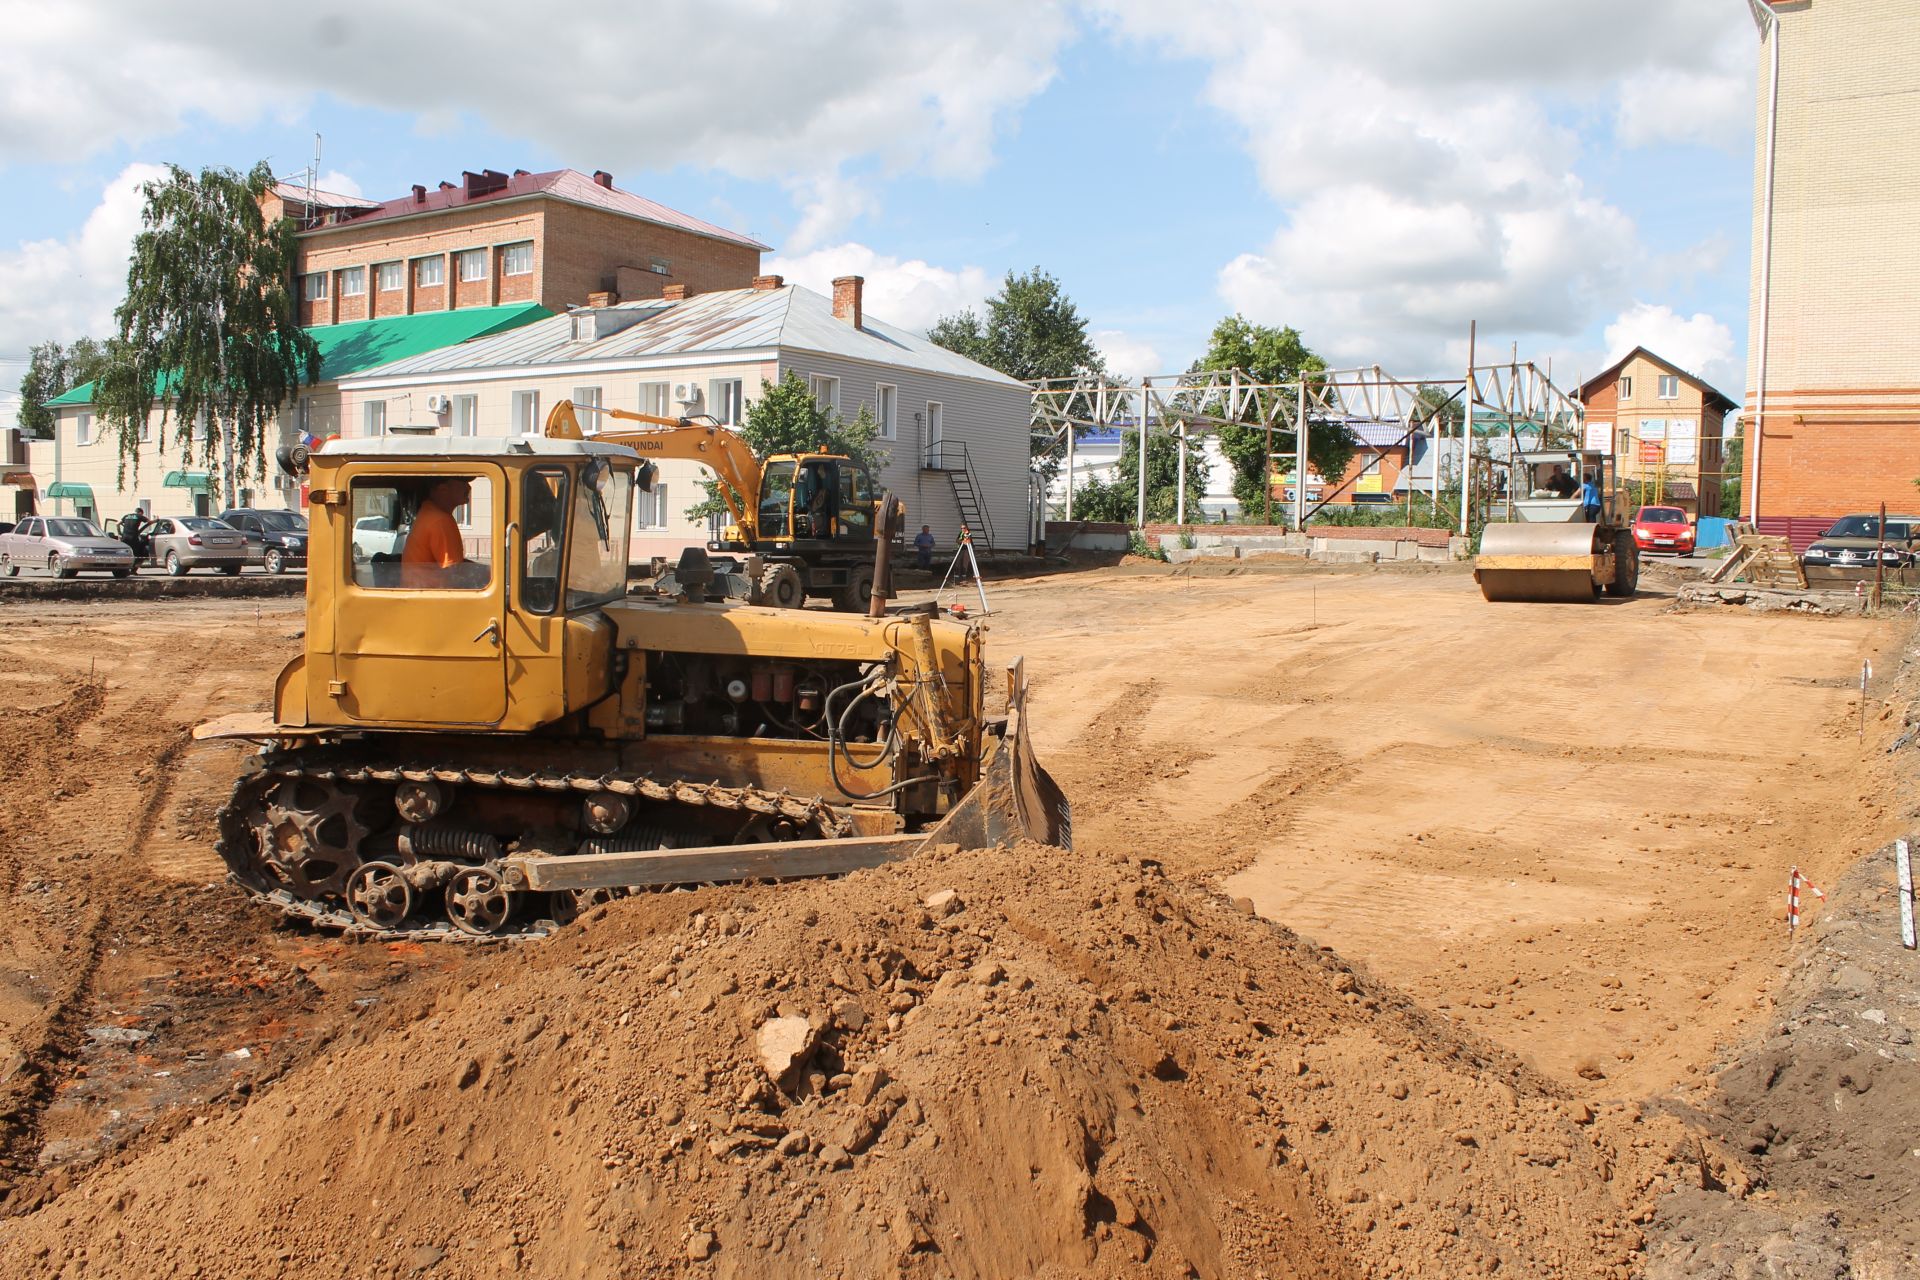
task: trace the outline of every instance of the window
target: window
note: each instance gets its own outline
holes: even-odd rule
[[[744,384],[739,379],[715,379],[709,383],[709,411],[723,425],[736,425],[741,422],[743,409],[742,393]]]
[[[302,396],[298,403],[296,424],[297,430],[302,436],[312,434],[313,424],[313,396]]]
[[[81,411],[76,416],[76,443],[83,446],[91,444],[94,438],[94,415],[88,411]]]
[[[366,276],[364,267],[351,267],[341,271],[341,293],[343,297],[356,297],[365,295]]]
[[[459,281],[464,282],[473,282],[487,279],[487,254],[485,250],[469,250],[458,253]]]
[[[503,251],[502,274],[510,276],[531,274],[533,270],[533,246],[531,242],[507,245]]]
[[[639,408],[642,413],[658,416],[674,416],[669,413],[669,407],[671,384],[666,382],[644,382],[639,385]]]
[[[559,585],[563,561],[563,545],[568,507],[568,474],[566,469],[541,467],[532,472],[525,483],[521,519],[522,535],[522,602],[529,612],[551,614],[559,605]]]
[[[361,588],[481,591],[491,584],[491,539],[483,523],[479,535],[462,536],[457,523],[460,513],[478,504],[492,511],[492,482],[487,476],[357,476],[351,487],[353,582]],[[403,565],[401,561],[411,540],[419,537],[430,558]]]
[[[478,397],[474,395],[459,395],[451,398],[451,429],[454,436],[477,436],[477,405]]]
[[[416,287],[423,288],[441,287],[444,283],[444,272],[445,260],[442,256],[421,257],[415,261],[415,279]]]
[[[599,409],[602,405],[602,392],[599,386],[573,387],[571,399],[575,405]],[[597,429],[599,423],[595,422],[582,423],[584,428],[590,430]],[[599,415],[592,415],[597,419]]]
[[[148,443],[151,441],[153,428],[151,418],[141,421],[138,437],[141,444]]]
[[[668,525],[668,486],[664,483],[656,482],[651,492],[643,490],[638,494],[638,527],[650,530],[665,530]]]
[[[539,433],[539,395],[538,391],[524,390],[512,392],[512,432],[523,435],[534,435]]]
[[[878,439],[892,440],[897,437],[897,387],[887,384],[878,384],[876,390],[876,414],[878,421]]]
[[[308,301],[325,300],[328,296],[328,278],[325,272],[314,272],[304,275],[302,282],[302,298]]]
[[[386,431],[386,401],[370,401],[363,406],[363,435],[369,437],[383,436]]]
[[[809,377],[809,388],[816,405],[825,412],[832,413],[837,412],[839,401],[839,378],[816,374]]]
[[[377,287],[380,292],[399,291],[404,288],[404,264],[400,262],[380,263],[377,268]]]
[[[616,469],[597,459],[582,469],[573,499],[569,533],[572,543],[566,588],[566,608],[570,611],[599,604],[625,596],[632,510],[633,471]]]
[[[1660,375],[1658,381],[1658,398],[1663,399],[1677,399],[1679,395],[1679,380],[1677,375]]]
[[[670,263],[667,259],[659,257],[650,257],[648,266],[648,270],[653,273],[665,276],[671,274],[671,268]]]
[[[1619,400],[1627,400],[1632,398],[1632,380],[1630,376],[1622,376],[1618,381],[1617,392]]]

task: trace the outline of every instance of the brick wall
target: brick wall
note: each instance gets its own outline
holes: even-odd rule
[[[656,297],[667,284],[683,284],[694,294],[749,287],[759,271],[760,254],[757,250],[593,209],[554,202],[548,208],[542,302],[554,309],[584,304],[588,294],[602,289],[614,279],[623,301]],[[665,276],[646,269],[654,258],[664,259],[670,268]]]
[[[1759,452],[1762,516],[1810,516],[1829,517],[1875,510],[1883,500],[1892,512],[1920,513],[1920,491],[1913,482],[1920,477],[1920,412],[1907,421],[1847,421],[1826,417],[1796,421],[1791,412],[1770,410]],[[1746,485],[1752,486],[1756,451],[1751,440],[1745,450]]]

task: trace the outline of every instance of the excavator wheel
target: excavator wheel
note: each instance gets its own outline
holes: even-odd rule
[[[759,592],[762,603],[769,607],[784,608],[799,608],[803,606],[806,598],[804,584],[798,571],[791,564],[773,564],[764,569],[759,582]]]
[[[838,611],[863,614],[869,606],[873,587],[873,570],[861,569],[852,572],[847,584],[834,593],[832,606]]]
[[[1639,570],[1639,553],[1630,530],[1622,530],[1617,533],[1615,541],[1615,561],[1616,565],[1614,581],[1606,587],[1608,593],[1617,597],[1630,597],[1635,594]]]

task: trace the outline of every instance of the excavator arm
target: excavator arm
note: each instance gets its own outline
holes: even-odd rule
[[[705,466],[717,476],[721,496],[736,524],[750,543],[757,534],[758,504],[762,475],[758,461],[738,434],[714,422],[653,415],[618,409],[588,409],[604,417],[640,425],[626,428],[612,427],[589,432],[582,429],[573,402],[561,399],[549,412],[543,435],[553,439],[588,439],[631,447],[647,459],[672,458],[693,460]]]

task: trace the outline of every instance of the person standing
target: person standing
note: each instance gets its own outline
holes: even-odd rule
[[[1598,523],[1601,515],[1601,495],[1596,483],[1594,473],[1590,471],[1586,473],[1580,489],[1580,494],[1582,506],[1581,517],[1585,523]]]
[[[917,568],[930,571],[932,567],[932,555],[936,542],[929,525],[924,525],[914,540]]]

